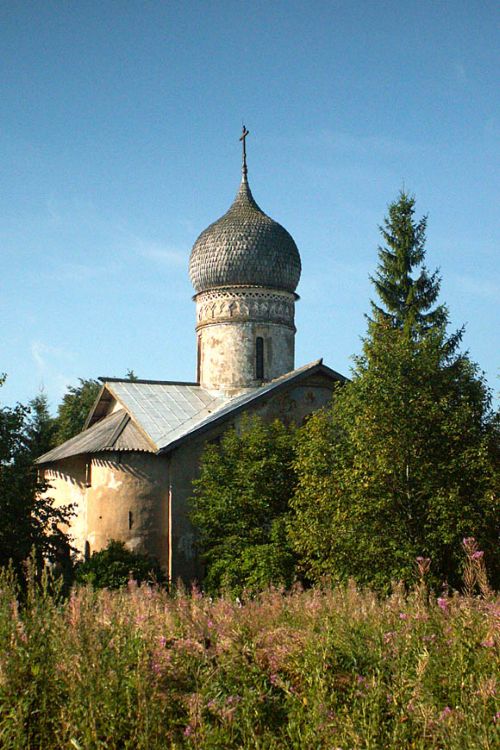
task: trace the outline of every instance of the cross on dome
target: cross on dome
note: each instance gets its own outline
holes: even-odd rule
[[[246,156],[246,138],[249,134],[249,131],[247,130],[245,125],[243,125],[242,130],[242,134],[239,139],[242,143],[242,169],[243,179],[246,180],[248,171],[247,167]]]

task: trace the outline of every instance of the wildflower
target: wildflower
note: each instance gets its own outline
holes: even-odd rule
[[[493,721],[495,724],[500,723],[500,711],[498,711],[493,717]]]
[[[474,560],[478,560],[482,559],[484,555],[484,551],[480,550],[476,550],[472,555],[471,559]]]
[[[399,615],[399,619],[403,620],[407,620],[408,619],[408,615],[405,613],[400,613]]]
[[[426,575],[429,571],[431,562],[431,558],[425,558],[420,556],[416,558],[416,560],[419,573],[422,577]]]
[[[213,628],[214,624],[212,620],[208,620],[207,625],[207,626],[209,629]]]
[[[439,607],[442,611],[447,612],[448,610],[448,601],[446,598],[442,597],[438,597],[437,599],[437,603]]]
[[[193,732],[193,729],[191,725],[189,725],[185,727],[183,734],[187,737],[191,736]]]
[[[442,711],[439,716],[439,721],[443,721],[445,720],[452,714],[452,710],[449,706],[445,706],[445,707]]]
[[[493,638],[489,638],[482,641],[480,645],[487,648],[491,648],[494,647],[494,640]]]
[[[389,631],[383,634],[383,641],[384,643],[388,643],[394,638],[395,634],[395,632],[393,631]]]

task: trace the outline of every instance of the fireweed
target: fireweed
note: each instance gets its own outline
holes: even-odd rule
[[[322,748],[496,748],[500,729],[498,697],[500,602],[485,581],[483,557],[472,539],[463,543],[467,559],[464,594],[441,592],[437,597],[426,589],[427,559],[418,560],[422,580],[410,594],[397,585],[387,599],[350,585],[332,590],[327,587],[287,592],[270,590],[241,602],[222,597],[213,600],[196,590],[169,595],[160,589],[132,584],[120,592],[77,588],[64,600],[46,577],[41,584],[31,582],[26,599],[19,605],[15,585],[6,572],[0,579],[0,749],[5,750],[149,750],[183,748],[315,749]]]

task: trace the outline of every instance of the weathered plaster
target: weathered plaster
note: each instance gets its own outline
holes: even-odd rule
[[[294,344],[295,332],[294,317],[295,295],[288,292],[262,288],[228,288],[201,293],[197,297],[198,372],[200,385],[209,390],[218,390],[230,395],[235,395],[278,377],[294,369]],[[264,376],[261,380],[257,378],[256,363],[256,337],[263,338]]]

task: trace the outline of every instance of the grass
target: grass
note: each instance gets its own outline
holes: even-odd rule
[[[130,583],[128,589],[112,592],[76,587],[68,598],[59,597],[47,576],[40,585],[31,581],[25,602],[20,607],[15,586],[6,572],[0,580],[0,749],[5,750],[149,750],[183,748],[222,749],[226,748],[351,750],[361,748],[473,750],[498,747],[500,724],[497,690],[500,601],[482,578],[482,561],[471,548],[466,576],[467,593],[436,597],[428,592],[424,580],[410,594],[398,587],[385,599],[351,585],[333,590],[327,587],[286,592],[270,590],[243,603],[225,596],[212,600],[196,590],[169,595],[162,590]]]

